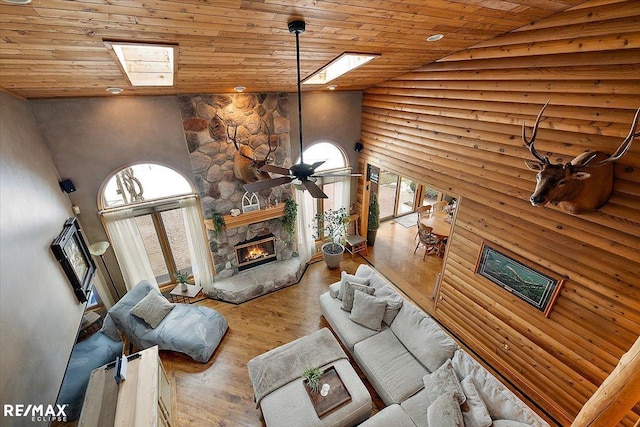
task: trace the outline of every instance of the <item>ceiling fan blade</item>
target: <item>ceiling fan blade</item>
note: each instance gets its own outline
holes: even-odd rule
[[[317,167],[318,167],[324,163],[326,162],[324,161],[320,161],[313,163],[311,166],[314,171]]]
[[[266,172],[275,173],[283,175],[289,175],[290,173],[289,169],[282,167],[268,164],[263,166],[259,169],[262,172]]]
[[[325,199],[329,197],[312,181],[308,180],[304,180],[302,183],[309,192],[313,198],[323,198]]]
[[[334,173],[326,172],[328,173],[319,172],[311,176],[315,178],[318,177],[360,177],[363,175],[359,173],[354,173],[350,174],[346,173]]]
[[[258,192],[266,189],[274,187],[280,185],[290,183],[294,178],[287,176],[266,180],[257,181],[255,182],[246,184],[243,186],[246,191],[252,193]]]

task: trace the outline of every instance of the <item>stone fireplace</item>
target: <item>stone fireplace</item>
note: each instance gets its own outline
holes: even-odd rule
[[[244,190],[243,185],[234,174],[234,159],[236,152],[234,144],[228,137],[226,125],[232,123],[239,144],[253,150],[258,158],[262,158],[269,150],[269,144],[278,145],[271,155],[274,165],[290,165],[289,114],[289,105],[286,93],[260,94],[184,95],[179,97],[184,129],[196,186],[201,199],[202,208],[205,219],[211,218],[214,212],[228,217],[231,209],[241,209]],[[251,240],[259,235],[271,232],[275,237],[275,257],[278,261],[291,259],[293,246],[278,217],[240,225],[226,224],[226,229],[220,234],[207,232],[217,280],[222,280],[238,274],[241,270],[236,255],[235,245],[242,241]],[[290,186],[278,186],[258,193],[261,211],[292,196]]]
[[[276,253],[275,246],[276,240],[274,235],[270,233],[262,236],[257,236],[252,239],[240,242],[234,246],[237,263],[239,272],[254,267],[265,264],[276,260]]]

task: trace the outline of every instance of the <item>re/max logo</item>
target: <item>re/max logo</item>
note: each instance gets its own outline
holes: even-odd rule
[[[66,421],[67,416],[66,411],[68,404],[58,405],[28,404],[4,404],[3,413],[4,417],[30,417],[34,421]]]

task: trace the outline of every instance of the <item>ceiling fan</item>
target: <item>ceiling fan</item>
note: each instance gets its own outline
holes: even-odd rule
[[[288,169],[283,167],[272,165],[265,165],[258,169],[262,172],[276,173],[284,176],[249,183],[244,185],[246,192],[257,192],[280,185],[291,183],[292,181],[297,180],[307,189],[313,198],[329,198],[312,179],[324,176],[361,176],[361,174],[354,174],[344,175],[329,173],[323,174],[320,172],[316,174],[316,169],[325,162],[319,161],[312,164],[305,164],[303,160],[302,117],[300,64],[299,35],[305,31],[305,22],[300,20],[289,22],[288,27],[290,33],[296,35],[297,77],[298,111],[300,152],[300,163],[293,165]]]

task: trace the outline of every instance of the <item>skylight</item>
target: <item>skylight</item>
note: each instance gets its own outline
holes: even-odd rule
[[[105,42],[108,47],[111,47],[120,64],[121,68],[126,74],[133,86],[173,86],[174,82],[174,77],[175,51],[178,46],[172,45],[144,44],[138,43],[127,43]]]
[[[365,64],[379,56],[376,54],[366,54],[344,53],[316,72],[301,82],[304,84],[325,84],[358,67]]]

